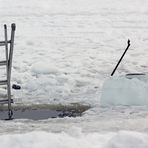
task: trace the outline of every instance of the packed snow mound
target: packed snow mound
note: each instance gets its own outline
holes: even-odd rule
[[[107,148],[148,148],[148,136],[141,133],[135,132],[123,131],[118,133],[114,136],[112,136],[114,137],[110,139],[112,140],[109,140],[108,144],[104,147]]]
[[[148,75],[127,75],[125,76],[115,77],[111,77],[106,81],[105,82],[103,86],[101,100],[100,98],[101,105],[130,105],[135,105],[139,106],[140,105],[145,106],[143,105],[148,105]]]

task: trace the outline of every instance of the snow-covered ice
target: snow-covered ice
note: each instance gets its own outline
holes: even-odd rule
[[[86,112],[82,117],[58,119],[49,119],[41,121],[23,120],[15,120],[8,122],[4,121],[0,121],[0,142],[4,148],[11,147],[47,147],[79,147],[83,148],[96,147],[115,148],[130,147],[148,147],[147,141],[148,127],[148,106],[142,106],[138,107],[136,106],[100,107],[100,98],[103,84],[109,77],[114,67],[127,45],[127,40],[131,39],[131,46],[121,65],[115,74],[117,77],[129,73],[146,73],[148,69],[148,62],[147,58],[148,50],[148,8],[148,0],[54,0],[0,0],[0,31],[1,33],[0,40],[3,40],[3,23],[10,24],[13,22],[17,24],[15,43],[13,64],[12,73],[12,82],[21,85],[22,89],[18,91],[13,90],[13,98],[16,103],[33,104],[31,103],[64,104],[76,103],[85,104],[89,104],[92,108]],[[4,88],[0,92],[4,93]]]

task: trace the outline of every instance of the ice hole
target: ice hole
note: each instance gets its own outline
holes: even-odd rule
[[[69,117],[73,117],[82,116],[82,113],[88,109],[89,109],[89,106],[83,105],[72,105],[67,106],[63,105],[44,105],[40,104],[38,105],[31,105],[27,106],[23,105],[19,106],[20,105],[13,106],[13,119],[27,119],[38,120],[42,120],[50,118],[58,118]],[[0,109],[0,119],[6,119],[8,113],[7,108],[7,106],[1,106]]]

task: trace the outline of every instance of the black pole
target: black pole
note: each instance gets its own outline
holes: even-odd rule
[[[111,74],[111,76],[113,76],[118,67],[124,56],[129,48],[130,44],[130,40],[128,40],[128,42],[126,43],[128,43],[127,47],[121,57],[116,66]]]

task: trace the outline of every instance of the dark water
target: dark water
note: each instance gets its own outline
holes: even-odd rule
[[[56,107],[55,107],[51,109],[52,108],[42,107],[35,107],[29,106],[31,107],[18,107],[13,109],[13,117],[11,118],[16,119],[27,119],[38,120],[42,120],[50,118],[57,118],[70,117],[74,117],[81,116],[83,112],[87,110],[89,108],[82,107],[80,106],[75,108],[73,107],[63,107],[56,109]],[[9,118],[8,117],[8,113],[7,109],[4,109],[0,110],[0,118],[1,120]]]

